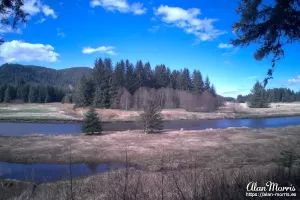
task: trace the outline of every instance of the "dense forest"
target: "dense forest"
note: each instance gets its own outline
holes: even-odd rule
[[[52,85],[62,87],[69,87],[70,85],[74,87],[83,75],[89,75],[93,69],[86,67],[77,67],[58,70],[53,69],[44,67],[27,65],[29,66],[17,64],[5,64],[0,67],[0,84],[11,84],[15,85],[22,80],[26,83],[31,84],[35,84]]]
[[[80,81],[75,90],[72,100],[77,106],[88,106],[92,105],[98,108],[136,109],[138,110],[145,106],[146,101],[150,96],[155,97],[162,108],[183,108],[187,110],[200,111],[212,111],[222,104],[222,97],[217,95],[214,86],[207,75],[204,80],[200,70],[195,70],[191,74],[189,69],[185,68],[181,70],[171,70],[163,64],[157,66],[152,70],[149,62],[144,63],[138,60],[134,66],[131,62],[122,60],[113,67],[111,59],[107,58],[103,60],[100,58],[95,61],[94,67],[91,76],[83,76]]]
[[[295,92],[292,90],[288,88],[275,88],[271,89],[266,89],[264,95],[265,95],[265,99],[270,103],[285,102],[291,102],[300,101],[300,90],[299,92]],[[248,102],[251,96],[252,95],[248,95],[242,96],[244,95],[238,95],[237,97],[237,101],[241,103],[243,103]]]
[[[34,84],[27,84],[23,81],[21,81],[15,85],[7,84],[0,85],[0,102],[11,103],[11,102],[40,103],[61,102],[62,102],[64,97],[67,93],[67,90],[60,87],[55,87],[50,85]]]

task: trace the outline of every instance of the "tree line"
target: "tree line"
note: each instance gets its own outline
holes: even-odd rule
[[[192,74],[186,67],[182,70],[171,70],[163,64],[157,66],[152,70],[149,62],[144,63],[140,60],[134,65],[128,60],[122,60],[113,67],[111,59],[107,58],[103,60],[100,58],[95,61],[93,70],[90,76],[83,76],[78,84],[72,97],[72,101],[79,107],[84,106],[93,106],[97,108],[136,109],[141,109],[146,103],[150,96],[155,98],[162,108],[184,108],[188,110],[206,110],[208,111],[216,109],[221,103],[221,97],[216,94],[216,90],[214,86],[207,75],[204,80],[200,70],[194,70]]]
[[[272,88],[274,89],[270,89],[264,90],[264,96],[265,100],[269,103],[286,102],[291,102],[300,101],[300,90],[299,92],[295,92],[292,90],[288,88]],[[249,101],[251,97],[251,94],[243,96],[244,95],[238,95],[237,97],[237,101],[241,103],[244,103]]]
[[[52,85],[34,84],[27,84],[21,81],[22,82],[15,85],[10,84],[6,84],[0,85],[0,102],[3,102],[8,103],[16,101],[16,102],[33,103],[43,103],[58,102],[62,102],[63,99],[66,93],[67,92],[63,89],[58,87],[50,86]]]

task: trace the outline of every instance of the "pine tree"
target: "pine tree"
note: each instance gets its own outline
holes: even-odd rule
[[[185,67],[181,74],[180,79],[180,89],[182,89],[186,91],[188,91],[192,89],[192,81],[191,79],[189,70],[186,68]]]
[[[146,75],[145,73],[143,64],[141,60],[136,63],[135,71],[137,83],[136,83],[138,87],[139,88],[145,86]]]
[[[196,70],[194,70],[193,75],[192,82],[193,80],[193,91],[198,93],[202,93],[204,90],[204,85],[202,75],[200,71]]]
[[[257,81],[254,86],[252,90],[251,91],[251,96],[248,103],[249,107],[254,108],[265,108],[269,107],[268,98],[267,100],[266,92],[262,84]]]
[[[170,82],[168,87],[174,89],[180,89],[180,82],[179,84],[180,76],[180,72],[177,70],[173,70],[170,76]]]
[[[0,102],[3,102],[4,101],[5,91],[7,86],[4,84],[5,85],[1,85],[0,88]]]
[[[287,44],[298,42],[300,38],[300,31],[299,27],[300,21],[300,4],[299,0],[277,0],[273,1],[251,0],[240,0],[238,7],[236,10],[240,17],[238,21],[234,23],[233,28],[236,34],[236,39],[232,40],[233,45],[238,47],[240,46],[244,47],[256,42],[259,46],[254,54],[255,59],[259,61],[272,55],[271,60],[272,65],[267,74],[269,76],[264,81],[264,86],[272,76],[277,61],[283,58],[284,54],[283,47]]]
[[[210,85],[210,81],[208,76],[206,76],[204,85],[204,89],[209,91],[211,86]]]
[[[38,92],[37,87],[36,87],[32,85],[31,84],[29,91],[28,98],[28,102],[31,103],[36,103],[38,99]]]
[[[106,77],[106,67],[104,63],[101,58],[95,61],[95,65],[93,71],[93,77],[95,84],[95,92],[93,98],[93,105],[97,108],[104,108],[108,106],[108,98],[109,86],[107,81],[108,80],[106,79],[110,77]]]
[[[93,80],[90,78],[85,77],[87,76],[83,76],[80,81],[79,85],[77,87],[75,95],[75,100],[76,106],[88,106],[92,104],[93,103],[94,95],[95,88]]]
[[[162,130],[163,128],[163,118],[161,112],[162,110],[158,103],[156,102],[154,98],[150,98],[148,101],[146,107],[145,105],[141,114],[140,113],[140,118],[143,124],[144,132],[149,133],[150,133],[156,130]]]
[[[17,90],[16,94],[16,98],[22,100],[24,102],[28,102],[28,96],[30,85],[22,85],[18,87]]]
[[[118,94],[118,93],[120,86],[118,86],[115,74],[113,74],[109,84],[109,97],[110,102],[109,104],[110,108],[115,108],[115,105],[119,105],[120,101]]]
[[[155,87],[156,89],[160,88],[164,88],[168,86],[170,82],[170,71],[166,66],[162,64],[163,65],[159,65],[155,67],[154,74]]]
[[[145,87],[152,88],[154,87],[153,74],[152,69],[151,71],[151,66],[149,62],[147,62],[146,64],[145,62],[144,69],[145,76],[144,85]]]
[[[116,65],[114,74],[115,74],[116,81],[118,85],[118,86],[123,87],[125,86],[125,63],[122,59],[121,62],[117,63]]]
[[[36,100],[40,103],[45,103],[45,101],[47,93],[46,89],[43,85],[39,85],[38,88],[38,100]]]
[[[7,103],[8,103],[13,99],[12,94],[12,87],[10,86],[8,86],[5,91],[4,96],[4,102]]]
[[[94,108],[90,108],[88,112],[85,114],[84,119],[82,126],[82,132],[87,134],[88,135],[100,135],[102,131],[102,128],[100,119]]]
[[[210,88],[210,91],[209,91],[213,97],[216,97],[217,96],[215,86],[212,84]]]
[[[136,75],[134,72],[134,69],[132,64],[127,60],[126,59],[125,65],[126,73],[125,78],[126,76],[126,87],[129,92],[133,95],[134,93],[138,88],[137,84]]]

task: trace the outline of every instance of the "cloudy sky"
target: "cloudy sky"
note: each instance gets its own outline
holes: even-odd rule
[[[6,42],[0,46],[0,63],[11,63],[32,64],[59,69],[80,66],[93,67],[94,60],[99,57],[111,57],[114,63],[122,59],[128,59],[134,63],[138,60],[149,61],[152,66],[163,63],[172,69],[179,69],[186,67],[192,70],[199,69],[204,76],[208,75],[217,88],[217,92],[222,95],[236,97],[237,94],[248,94],[256,80],[262,81],[265,76],[269,66],[270,58],[260,62],[254,60],[253,53],[258,46],[254,45],[244,48],[236,48],[229,44],[231,38],[236,38],[230,26],[239,18],[235,11],[238,0],[225,1],[221,0],[202,1],[170,0],[137,1],[133,0],[77,0],[71,1],[67,0],[55,1],[25,0],[24,10],[29,13],[27,25],[22,25],[17,30],[1,25],[0,31]],[[279,64],[274,75],[275,79],[270,82],[269,87],[288,87],[298,91],[300,87],[300,44],[295,44],[285,47],[285,58]]]

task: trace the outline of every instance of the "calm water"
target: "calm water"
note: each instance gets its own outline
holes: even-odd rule
[[[209,120],[195,120],[189,121],[185,120],[179,121],[169,121],[164,123],[164,129],[180,129],[182,128],[186,130],[201,130],[209,128],[214,128],[241,127],[245,126],[251,128],[274,128],[293,125],[300,125],[300,117],[285,117],[281,118],[265,118],[243,119],[231,119]],[[62,134],[79,134],[81,131],[81,124],[67,124],[25,123],[0,123],[0,135],[18,136],[32,134],[45,134],[49,135]],[[106,131],[117,131],[134,130],[141,129],[141,124],[134,122],[116,122],[114,123],[103,123],[103,129]]]
[[[15,179],[23,181],[42,182],[49,182],[61,180],[70,178],[70,165],[66,164],[20,164],[14,163],[0,162],[0,178],[4,178]],[[124,168],[124,165],[113,165],[105,163],[97,164],[88,164],[85,163],[81,164],[71,164],[72,173],[72,177],[77,177],[90,175],[107,171],[111,169],[115,169]]]

